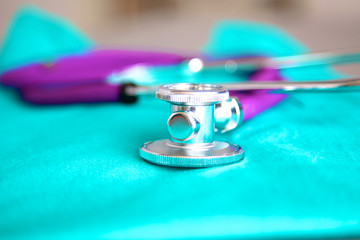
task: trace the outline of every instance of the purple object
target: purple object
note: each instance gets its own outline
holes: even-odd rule
[[[33,64],[6,72],[1,77],[0,81],[5,85],[12,86],[18,88],[22,96],[26,101],[37,104],[59,104],[97,102],[118,102],[121,96],[122,85],[115,85],[106,83],[106,79],[112,72],[119,72],[137,64],[153,66],[160,65],[160,66],[178,64],[186,58],[176,54],[123,50],[97,50],[81,55],[71,56],[60,59],[52,64]],[[245,92],[235,91],[229,92],[232,97],[238,97],[243,106],[244,116],[244,120],[247,120],[276,104],[286,97],[284,94],[270,94],[267,90]],[[250,76],[249,80],[254,81],[278,80],[282,79],[277,70],[273,69],[261,69]]]
[[[140,51],[122,50],[96,50],[84,54],[61,58],[54,63],[46,64],[34,64],[12,70],[3,74],[0,81],[5,85],[22,88],[29,86],[56,86],[99,83],[104,83],[107,76],[114,72],[119,72],[128,68],[134,65],[140,64],[153,66],[160,65],[171,65],[176,64],[184,60],[184,57],[176,54]]]
[[[104,83],[92,83],[90,84],[77,85],[68,87],[38,87],[40,86],[32,87],[30,86],[25,88],[21,88],[20,92],[22,96],[26,101],[37,104],[49,105],[54,104],[86,103],[97,102],[116,102],[120,101],[120,96],[122,85],[115,85]]]
[[[142,51],[122,50],[96,50],[80,55],[70,56],[62,58],[51,64],[33,64],[12,70],[5,73],[1,76],[0,81],[2,84],[18,88],[22,96],[26,101],[37,104],[63,104],[85,102],[110,102],[119,101],[122,85],[114,85],[106,83],[106,79],[112,72],[120,72],[134,65],[139,64],[153,66],[164,66],[177,64],[184,60],[184,57],[177,54]]]
[[[230,96],[238,98],[242,105],[243,111],[243,121],[247,120],[253,117],[267,109],[275,105],[285,98],[287,96],[284,94],[276,94],[270,93],[266,90],[260,90],[256,91],[252,91],[246,93],[242,91],[231,91]],[[279,70],[268,68],[263,69],[259,70],[252,74],[249,79],[251,81],[266,81],[283,80],[278,71]]]

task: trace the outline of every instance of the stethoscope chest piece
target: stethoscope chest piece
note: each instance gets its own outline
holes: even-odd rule
[[[216,85],[198,84],[181,83],[160,86],[156,94],[156,98],[170,102],[172,113],[167,121],[168,131],[170,136],[169,139],[159,140],[146,143],[140,148],[140,156],[146,160],[153,163],[167,166],[197,168],[210,167],[224,165],[234,163],[240,161],[243,157],[243,150],[237,145],[226,142],[214,140],[215,124],[215,104],[225,101],[229,99],[229,93],[224,87]]]

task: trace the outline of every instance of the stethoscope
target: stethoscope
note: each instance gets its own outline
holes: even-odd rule
[[[350,87],[356,87],[360,86],[360,79],[345,79],[343,80],[338,80],[314,82],[281,82],[277,81],[269,82],[248,82],[241,84],[217,85],[184,83],[172,84],[160,86],[156,92],[156,97],[161,100],[168,101],[171,105],[171,114],[167,121],[167,126],[169,135],[169,139],[159,140],[145,143],[140,149],[140,156],[146,160],[156,164],[177,167],[197,168],[210,167],[225,165],[237,162],[243,159],[244,153],[239,145],[222,141],[214,140],[214,131],[228,132],[234,129],[241,124],[243,117],[241,104],[236,97],[229,98],[229,93],[226,87],[232,90],[266,90],[273,89],[286,91],[311,90],[322,91],[332,89],[343,89],[350,90]]]
[[[229,98],[229,91],[260,90],[299,91],[359,90],[360,82],[359,78],[345,79],[325,81],[304,81],[298,82],[276,81],[264,81],[258,82],[252,81],[233,84],[227,84],[217,85],[182,83],[164,85],[159,87],[156,92],[156,98],[171,103],[171,114],[167,121],[169,139],[158,140],[145,143],[140,149],[140,156],[146,160],[156,164],[177,167],[199,168],[225,165],[241,161],[245,153],[239,145],[223,141],[214,140],[214,131],[224,132],[233,130],[241,124],[243,117],[241,104],[236,97]],[[357,61],[360,55],[351,53],[326,54],[322,53],[272,59],[260,58],[234,59],[217,61],[205,64],[199,57],[189,60],[189,68],[196,72],[201,71],[206,67],[216,67],[223,66],[226,71],[235,72],[239,70],[265,68],[289,68],[322,64],[343,64]],[[142,87],[130,84],[124,93],[133,96],[152,93],[156,87]]]
[[[61,77],[48,84],[40,71],[40,78],[36,78],[38,67],[42,70],[43,66],[31,66],[26,69],[17,69],[4,74],[1,79],[4,84],[20,88],[25,98],[35,103],[51,104],[82,102],[114,101],[119,99],[123,102],[134,103],[139,96],[156,93],[158,99],[169,102],[171,106],[171,114],[168,119],[167,124],[169,139],[161,140],[145,143],[140,149],[140,156],[146,160],[156,164],[177,167],[210,167],[229,164],[240,161],[244,155],[243,151],[238,145],[214,139],[214,133],[231,131],[241,124],[243,119],[248,119],[280,101],[285,97],[281,94],[272,94],[267,90],[272,90],[276,92],[305,91],[354,90],[360,85],[360,79],[354,78],[324,81],[305,81],[291,82],[285,81],[273,74],[279,69],[328,64],[344,64],[360,61],[360,52],[352,50],[346,52],[309,54],[278,58],[268,58],[255,56],[249,57],[209,60],[205,58],[188,58],[182,59],[180,65],[193,75],[209,69],[215,68],[230,74],[245,71],[261,70],[266,74],[272,74],[271,81],[250,81],[246,82],[213,84],[185,83],[177,83],[161,85],[139,85],[132,83],[119,82],[119,73],[111,73],[104,84],[95,81],[85,85],[78,85],[71,81],[71,73],[64,86]],[[129,68],[126,76],[126,80],[135,80],[137,75],[128,74],[135,69]],[[25,79],[33,73],[34,83]],[[244,91],[253,91],[254,95],[244,96]],[[46,71],[53,71],[51,64]],[[251,112],[245,108],[251,106]],[[135,70],[139,67],[136,63]],[[142,81],[145,76],[140,76]],[[175,56],[174,62],[178,61]]]

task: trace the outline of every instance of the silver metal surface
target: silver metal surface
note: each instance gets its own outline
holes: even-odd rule
[[[243,151],[239,146],[225,142],[218,141],[214,141],[215,121],[215,104],[228,99],[229,94],[227,90],[221,86],[215,85],[187,84],[174,84],[161,86],[156,95],[159,99],[167,101],[171,104],[171,109],[172,113],[167,122],[170,136],[169,140],[162,140],[146,143],[140,148],[140,156],[150,162],[167,166],[184,167],[209,167],[227,164],[239,161],[243,158]],[[230,123],[224,123],[223,129]],[[230,122],[235,121],[235,119],[231,119]],[[229,107],[230,112],[232,107]]]
[[[181,83],[176,84],[172,84],[160,86],[156,93],[156,98],[163,100],[176,104],[191,105],[210,105],[217,102],[223,101],[229,98],[229,94],[225,87],[219,85],[205,84]]]
[[[225,165],[237,162],[242,159],[244,154],[242,149],[238,145],[217,141],[209,144],[191,145],[187,144],[183,145],[176,144],[166,139],[161,140],[145,143],[140,150],[140,156],[149,162],[161,165],[176,167],[199,168],[211,167]]]
[[[224,100],[228,98],[228,93],[225,89],[233,91],[264,90],[273,90],[278,93],[283,92],[289,93],[294,92],[332,92],[355,91],[360,91],[360,78],[346,78],[348,79],[343,79],[320,81],[298,81],[294,82],[284,81],[253,81],[241,82],[234,84],[223,84],[222,87],[216,87],[212,89],[211,85],[207,85],[196,90],[195,84],[179,84],[175,87],[172,85],[167,85],[160,87],[156,97],[173,103],[174,111],[183,109],[188,111],[185,106],[196,105],[210,105],[214,102],[219,101],[216,105],[215,110],[215,119],[216,131],[225,132],[229,131],[235,128],[241,123],[242,117],[241,105],[233,100]],[[139,93],[154,93],[154,87],[139,87]],[[194,142],[200,142],[203,140],[197,141],[203,137],[203,130],[202,133],[198,138],[193,139]],[[221,98],[216,95],[221,93]],[[196,111],[201,111],[198,106]],[[133,92],[136,93],[136,87]],[[171,88],[164,86],[172,86]],[[182,85],[184,88],[180,89]],[[180,95],[178,97],[173,95]]]
[[[325,92],[348,91],[360,91],[360,78],[345,78],[345,79],[314,81],[282,81],[284,80],[276,81],[251,81],[241,82],[233,84],[221,84],[222,88],[232,91],[239,90],[237,91],[260,90],[280,90],[288,92],[307,91],[321,92]],[[155,86],[148,87],[140,86],[136,86],[131,93],[136,95],[149,94],[154,94],[155,90]]]
[[[196,106],[192,105],[191,106],[185,105],[186,106],[174,104],[171,105],[171,110],[173,114],[180,113],[190,116],[194,118],[198,121],[198,130],[196,127],[196,133],[194,130],[194,135],[191,136],[191,138],[184,139],[182,140],[174,138],[170,132],[170,139],[172,142],[183,143],[211,143],[213,140],[214,131],[210,131],[215,127],[214,110],[214,105],[200,105]],[[168,127],[169,129],[169,124]]]
[[[223,86],[230,90],[281,90],[289,92],[294,91],[324,91],[328,92],[329,90],[334,91],[345,91],[343,90],[352,91],[360,91],[360,78],[346,78],[348,79],[343,79],[320,81],[295,81],[291,82],[287,81],[251,81],[243,82],[235,84],[224,84]]]
[[[220,132],[222,133],[230,131],[236,128],[237,127],[242,123],[243,119],[243,112],[241,107],[241,103],[239,101],[236,97],[232,97],[225,101],[223,101],[215,105],[215,130]]]
[[[197,119],[195,115],[190,112],[181,111],[177,111],[170,115],[170,116],[167,122],[168,128],[169,133],[171,138],[175,141],[187,141],[191,139],[196,136],[199,130],[200,126],[199,120]]]

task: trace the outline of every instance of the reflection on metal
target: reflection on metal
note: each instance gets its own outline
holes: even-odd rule
[[[230,131],[234,129],[239,126],[242,122],[243,118],[243,113],[241,108],[241,104],[237,98],[229,98],[228,100],[224,101],[221,102],[215,105],[215,126],[216,131],[220,131],[222,133]]]
[[[140,150],[140,156],[150,162],[162,165],[180,167],[210,167],[233,163],[240,161],[243,157],[243,150],[237,145],[225,142],[214,140],[215,122],[215,105],[229,99],[229,92],[223,87],[218,85],[198,84],[187,84],[173,84],[161,86],[156,94],[157,98],[169,102],[171,106],[172,113],[167,121],[170,139],[161,140],[145,143]],[[221,131],[229,129],[235,124],[234,121],[239,121],[235,118],[231,119],[231,112],[229,121],[222,120],[221,127]],[[229,106],[234,103],[228,101]],[[233,111],[232,106],[227,109]]]
[[[231,84],[220,84],[225,88],[230,91],[237,91],[260,90],[280,90],[288,92],[297,91],[327,92],[348,91],[360,91],[360,78],[347,78],[345,79],[332,80],[320,81],[298,81],[294,82],[284,81],[252,81],[242,82]],[[131,95],[138,95],[153,94],[159,86],[134,86],[129,93]]]

